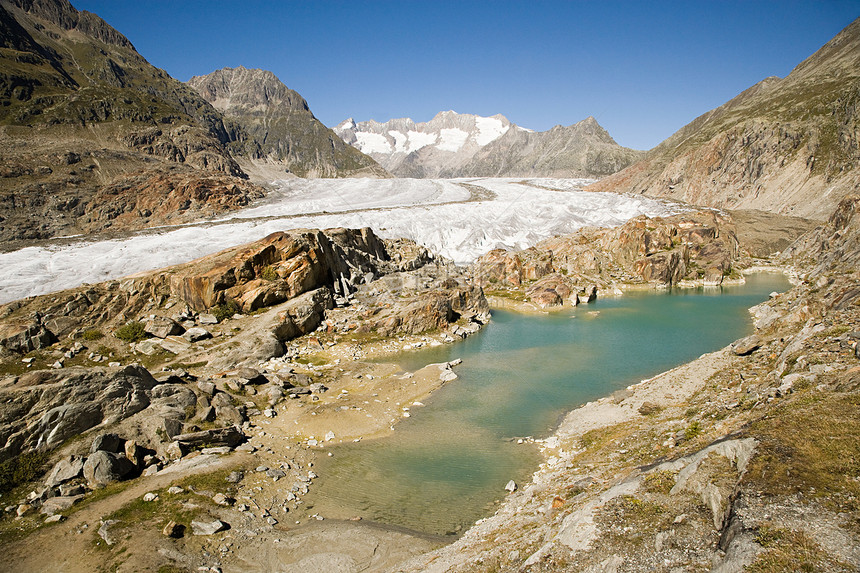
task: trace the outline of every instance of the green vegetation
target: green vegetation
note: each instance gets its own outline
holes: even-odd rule
[[[832,557],[806,535],[801,532],[765,525],[758,530],[755,539],[765,549],[746,570],[755,573],[764,573],[832,571],[850,571],[854,570],[848,564],[840,562]]]
[[[94,329],[89,329],[85,330],[82,334],[82,339],[89,341],[93,341],[101,339],[104,336],[101,330],[93,328]]]
[[[260,273],[260,277],[264,280],[272,282],[280,279],[280,278],[276,271],[274,267],[270,265],[262,269]]]
[[[645,490],[652,493],[657,493],[668,494],[671,489],[675,485],[678,472],[669,470],[664,470],[651,473],[646,476],[643,481],[643,485]]]
[[[221,322],[240,312],[240,307],[234,300],[230,299],[220,304],[216,305],[211,308],[212,313],[219,322]]]
[[[690,424],[685,430],[685,435],[686,439],[692,439],[699,436],[702,432],[702,428],[700,422],[694,419]]]
[[[44,473],[46,464],[49,456],[46,452],[28,452],[15,457],[0,463],[0,493],[5,493],[12,490],[17,487],[34,479]]]
[[[115,331],[114,335],[121,340],[131,343],[138,342],[148,337],[148,336],[144,329],[145,328],[143,323],[136,321],[130,321]]]

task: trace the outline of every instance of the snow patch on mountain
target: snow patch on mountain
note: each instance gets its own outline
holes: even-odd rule
[[[479,146],[484,146],[499,138],[510,129],[510,124],[506,125],[500,119],[493,117],[484,117],[476,116],[475,123],[478,130],[474,137],[476,142]]]
[[[444,151],[456,152],[461,149],[470,135],[469,133],[457,128],[446,128],[440,130],[440,136],[441,140],[437,146],[437,149]]]

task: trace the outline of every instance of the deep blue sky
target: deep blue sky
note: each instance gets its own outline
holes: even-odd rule
[[[225,67],[265,68],[274,72],[286,85],[304,95],[317,118],[330,127],[349,117],[382,121],[402,116],[425,122],[444,109],[489,116],[499,112],[523,127],[544,131],[557,124],[570,125],[592,114],[621,145],[648,150],[698,115],[721,104],[767,76],[783,76],[860,15],[860,0],[659,2],[634,1],[554,2],[537,0],[518,2],[421,1],[371,2],[223,0],[71,0],[77,8],[95,12],[129,38],[144,57],[181,81]]]

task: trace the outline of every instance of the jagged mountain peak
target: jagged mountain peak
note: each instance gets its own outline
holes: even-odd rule
[[[239,107],[252,108],[270,106],[285,106],[291,110],[309,111],[309,107],[305,99],[295,91],[289,88],[271,71],[259,69],[251,69],[241,66],[234,68],[225,67],[203,76],[194,76],[187,82],[217,109],[222,110]]]

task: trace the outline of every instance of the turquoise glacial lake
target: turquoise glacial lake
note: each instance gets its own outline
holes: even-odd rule
[[[517,444],[517,438],[529,436],[537,438],[549,436],[565,413],[584,404],[720,348],[753,331],[748,308],[767,299],[770,292],[787,290],[790,286],[784,275],[770,273],[749,275],[745,285],[716,288],[631,292],[616,298],[606,298],[566,311],[537,316],[494,310],[492,321],[478,334],[456,344],[404,353],[397,360],[405,370],[413,371],[431,363],[462,358],[463,363],[455,369],[460,378],[437,391],[420,407],[411,407],[412,416],[397,424],[394,434],[383,439],[331,448],[334,457],[322,459],[313,510],[326,517],[347,518],[352,516],[435,535],[451,535],[463,531],[480,518],[492,514],[510,478],[524,485],[542,460],[534,445]]]

